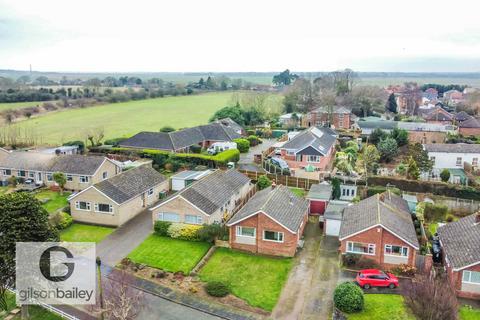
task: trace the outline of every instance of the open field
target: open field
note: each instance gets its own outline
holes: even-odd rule
[[[74,109],[56,112],[16,123],[12,126],[19,128],[26,128],[32,131],[39,139],[39,143],[48,144],[56,144],[72,140],[85,140],[86,133],[90,130],[101,128],[105,129],[105,138],[110,138],[126,136],[130,136],[141,131],[157,131],[162,127],[168,125],[178,129],[202,124],[206,124],[215,111],[225,106],[231,100],[232,92],[222,92],[185,96],[160,98],[105,105],[80,109]],[[273,94],[267,103],[274,108],[279,108],[281,101],[281,96]]]
[[[218,248],[204,267],[200,270],[200,279],[205,282],[218,281],[228,284],[233,294],[238,297],[246,301],[251,305],[270,311],[273,309],[277,302],[284,284],[292,267],[293,260],[288,258],[274,258],[246,253],[223,248]]]
[[[19,109],[27,107],[31,107],[43,104],[43,103],[47,101],[36,101],[32,102],[25,102],[5,103],[0,103],[0,112],[6,110],[10,109],[14,110],[15,109]]]
[[[181,271],[188,274],[208,251],[211,245],[205,242],[199,242],[182,240],[159,236],[155,234],[152,234],[142,243],[127,256],[132,260],[137,263],[145,264],[152,267],[161,269],[170,272],[176,272]]]

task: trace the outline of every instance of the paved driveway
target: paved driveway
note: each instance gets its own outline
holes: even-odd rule
[[[254,162],[254,155],[256,154],[260,154],[263,152],[262,151],[266,150],[278,141],[275,139],[264,139],[262,144],[256,145],[258,146],[251,147],[247,153],[244,153],[240,154],[240,157],[239,164],[249,164]]]
[[[306,226],[305,235],[305,246],[295,259],[296,263],[283,290],[278,303],[272,314],[273,319],[329,319],[333,305],[333,291],[337,285],[339,274],[339,265],[337,249],[339,244],[337,238],[329,237],[323,237],[321,231],[316,223],[310,223]]]
[[[147,210],[145,210],[116,230],[96,246],[96,250],[97,256],[101,257],[103,263],[110,266],[115,266],[134,249],[140,244],[151,234],[153,229],[152,220],[152,214]]]

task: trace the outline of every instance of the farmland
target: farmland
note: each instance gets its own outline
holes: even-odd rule
[[[31,107],[43,104],[45,102],[41,101],[39,102],[37,101],[35,102],[25,102],[5,103],[0,103],[0,112],[6,110],[10,109],[14,110],[15,109],[19,109],[27,107]]]
[[[170,97],[124,102],[80,109],[74,109],[50,113],[45,115],[16,123],[13,127],[32,130],[43,144],[56,144],[72,140],[85,140],[85,136],[88,131],[100,128],[104,129],[106,138],[130,136],[140,131],[157,131],[162,127],[168,125],[178,129],[202,124],[206,124],[215,111],[227,105],[231,99],[232,92],[223,92],[219,93],[211,93],[188,96]],[[269,108],[278,110],[281,103],[281,95],[271,95],[267,102]]]

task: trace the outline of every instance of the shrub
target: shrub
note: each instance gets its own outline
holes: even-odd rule
[[[202,150],[201,146],[197,145],[191,145],[193,146],[189,146],[191,147],[189,148],[192,153],[197,153],[195,154],[201,153],[201,148]]]
[[[454,216],[449,214],[448,216],[447,214],[446,221],[449,222],[453,222],[454,220]]]
[[[118,146],[119,143],[127,139],[128,138],[122,137],[118,138],[114,138],[105,140],[104,143],[106,145]]]
[[[51,214],[49,218],[49,221],[52,226],[59,230],[61,230],[65,229],[71,225],[72,225],[73,221],[72,217],[67,213],[63,212],[56,212],[52,214]]]
[[[185,240],[192,241],[199,241],[198,231],[202,228],[202,227],[203,226],[180,223],[172,223],[168,228],[167,235],[172,238]]]
[[[9,184],[10,185],[14,187],[16,187],[18,183],[18,181],[17,177],[13,176],[9,177],[11,178],[7,178],[9,179],[7,180]]]
[[[201,241],[212,242],[216,239],[224,239],[227,234],[228,236],[228,228],[225,226],[223,226],[219,223],[215,223],[208,225],[206,224],[202,226],[203,227],[198,230],[198,237]]]
[[[165,126],[163,127],[158,131],[166,133],[170,132],[174,132],[175,130],[176,129],[170,126]]]
[[[170,226],[173,223],[166,221],[156,221],[154,225],[154,230],[157,235],[164,236],[168,236],[168,230]]]
[[[351,282],[344,282],[336,287],[334,294],[334,304],[339,310],[343,312],[350,313],[359,312],[363,310],[364,306],[364,294],[361,288],[355,284]]]
[[[215,297],[223,297],[227,296],[230,292],[230,291],[229,287],[225,284],[221,282],[213,281],[215,282],[211,282],[207,283],[206,287],[205,287],[208,294]]]
[[[250,144],[249,140],[241,138],[237,139],[232,140],[236,143],[237,143],[237,148],[241,153],[245,153],[249,151]]]
[[[445,221],[448,211],[448,207],[444,205],[437,205],[429,203],[428,202],[425,206],[424,212],[424,216],[427,221]]]
[[[391,272],[395,274],[396,275],[406,276],[411,277],[415,276],[417,270],[416,269],[416,268],[407,264],[401,264],[391,269]]]
[[[361,269],[380,269],[380,265],[372,259],[364,257],[361,257],[357,263],[356,266],[356,268]]]
[[[443,169],[440,174],[440,177],[443,182],[448,182],[450,178],[450,171],[447,169]]]
[[[257,187],[261,190],[271,186],[272,184],[271,180],[265,175],[263,175],[259,177],[257,183]]]
[[[342,256],[342,261],[344,266],[349,267],[355,267],[360,258],[360,256],[356,254],[347,254]]]
[[[249,142],[249,146],[255,146],[259,144],[260,142],[260,138],[259,140],[258,136],[254,135],[251,135],[247,137],[247,139]]]

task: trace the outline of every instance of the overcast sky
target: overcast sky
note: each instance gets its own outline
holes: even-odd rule
[[[288,1],[278,0],[137,0],[133,1],[111,0],[41,0],[0,0],[0,69],[12,69],[27,70],[30,63],[36,71],[122,72],[147,71],[278,71],[287,68],[298,71],[326,71],[349,67],[359,71],[447,71],[480,72],[480,3],[474,1],[404,0],[400,2],[364,0],[292,0]]]

